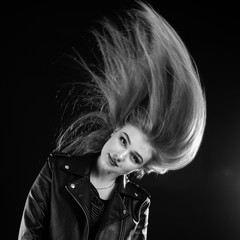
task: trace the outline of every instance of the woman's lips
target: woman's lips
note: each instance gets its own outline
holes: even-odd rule
[[[110,154],[108,154],[109,162],[112,166],[118,166],[114,160],[112,158]]]

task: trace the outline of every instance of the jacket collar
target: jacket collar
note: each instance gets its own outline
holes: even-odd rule
[[[79,156],[75,156],[71,155],[71,157],[66,159],[60,167],[65,171],[66,171],[72,174],[77,175],[81,177],[88,176],[90,172],[91,166],[97,159],[99,155],[99,153],[89,153]]]
[[[95,153],[89,153],[79,156],[73,156],[66,158],[66,159],[61,167],[63,170],[75,175],[77,175],[81,178],[85,176],[89,176],[91,167],[94,162],[98,160],[97,159],[100,154],[99,152]],[[117,181],[119,185],[119,190],[120,194],[127,195],[131,197],[139,199],[149,197],[151,196],[144,190],[137,185],[132,183],[125,174],[124,176],[122,176],[118,177]]]

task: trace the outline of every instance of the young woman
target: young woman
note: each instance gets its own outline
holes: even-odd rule
[[[82,63],[92,78],[90,85],[91,96],[86,98],[94,111],[83,113],[62,131],[57,141],[57,146],[40,172],[29,193],[24,210],[19,233],[19,239],[66,239],[70,240],[89,239],[146,239],[147,231],[150,197],[146,191],[134,183],[133,179],[140,179],[144,174],[153,172],[162,174],[167,171],[180,169],[191,162],[199,149],[205,127],[206,115],[205,99],[197,71],[185,46],[172,27],[148,5],[140,3],[140,10],[129,11],[128,16],[122,20],[123,29],[118,28],[107,20],[103,24],[105,33],[93,32],[96,38],[103,57],[103,67],[98,70],[99,74]]]

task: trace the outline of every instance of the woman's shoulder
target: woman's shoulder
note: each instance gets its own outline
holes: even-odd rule
[[[54,151],[55,152],[51,152],[48,158],[48,161],[50,165],[50,168],[54,169],[57,171],[58,169],[62,169],[66,172],[73,174],[82,175],[80,176],[86,175],[89,171],[91,164],[92,160],[93,160],[98,156],[94,153],[90,153],[81,155],[76,155],[62,152],[58,152]]]
[[[139,185],[135,183],[131,182],[131,184],[135,187],[133,188],[137,189],[138,193],[145,198],[151,198],[151,196],[146,189]]]
[[[54,163],[56,160],[59,161],[69,160],[73,158],[73,155],[67,153],[55,151],[52,151],[49,155],[48,160],[52,163]]]
[[[130,195],[135,198],[141,199],[145,199],[146,201],[146,199],[150,200],[151,196],[144,188],[136,183],[133,182],[128,179],[124,188],[123,187],[123,192],[126,194]]]
[[[53,151],[49,154],[49,158],[71,158],[74,156],[72,155],[71,154],[57,151]]]
[[[62,152],[56,151],[52,151],[49,155],[47,160],[48,160],[49,165],[53,168],[63,166],[69,162],[71,162],[72,159],[73,161],[74,156],[70,154]]]

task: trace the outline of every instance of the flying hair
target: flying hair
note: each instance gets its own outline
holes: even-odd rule
[[[92,94],[84,99],[96,110],[86,113],[80,114],[67,128],[63,129],[58,139],[56,149],[61,151],[78,155],[90,152],[99,152],[115,128],[121,127],[128,123],[138,127],[146,136],[154,151],[152,159],[144,169],[144,173],[155,172],[160,173],[162,168],[173,170],[179,169],[190,163],[194,158],[202,141],[206,120],[206,105],[205,96],[196,66],[186,47],[176,32],[163,17],[158,14],[152,7],[142,2],[138,2],[140,8],[128,11],[126,18],[119,18],[121,23],[119,26],[106,19],[101,23],[103,27],[102,31],[93,30],[102,58],[102,67],[97,67],[98,71],[92,70],[83,60],[81,63],[87,71],[92,80],[87,84]]]

